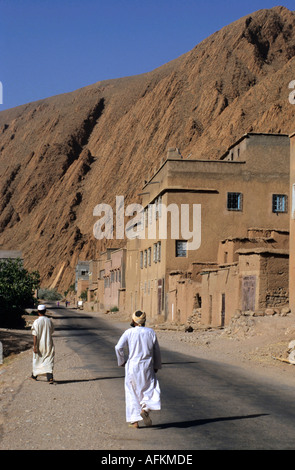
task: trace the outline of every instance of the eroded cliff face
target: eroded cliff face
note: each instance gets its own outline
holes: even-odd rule
[[[269,10],[261,10],[241,19],[217,32],[196,46],[193,50],[147,74],[100,82],[74,92],[49,98],[12,109],[0,113],[0,247],[7,249],[19,249],[23,251],[26,267],[40,270],[43,286],[50,286],[55,280],[62,291],[74,281],[74,269],[78,259],[95,259],[106,246],[106,241],[97,241],[93,235],[93,207],[102,202],[114,205],[116,195],[125,195],[126,204],[140,201],[138,196],[144,181],[159,165],[170,146],[179,148],[184,158],[218,158],[245,132],[274,132],[291,133],[295,131],[294,110],[288,99],[290,81],[295,79],[295,14],[282,6]],[[114,239],[113,246],[122,245]]]

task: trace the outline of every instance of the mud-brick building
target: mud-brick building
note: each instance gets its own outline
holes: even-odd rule
[[[89,284],[89,261],[83,261],[79,260],[76,266],[75,273],[75,296],[77,301],[80,299],[82,292],[87,291]]]
[[[88,289],[87,308],[97,311],[102,310],[108,310],[115,307],[120,308],[124,308],[125,294],[125,283],[126,261],[126,249],[122,248],[118,249],[110,248],[103,252],[102,252],[98,260],[94,260],[90,261],[89,268],[90,272]]]
[[[289,212],[290,220],[290,251],[289,274],[289,305],[293,314],[295,311],[295,132],[290,137],[290,202],[289,204],[290,208]]]
[[[227,250],[223,251],[223,263],[230,263],[230,239],[242,239],[251,227],[282,231],[289,230],[289,177],[290,141],[288,135],[276,134],[249,133],[244,135],[218,160],[198,160],[191,158],[183,158],[176,149],[170,149],[166,158],[155,172],[148,178],[141,192],[141,203],[144,209],[144,217],[142,221],[143,236],[127,241],[126,272],[126,299],[125,308],[129,311],[139,308],[144,309],[151,318],[159,317],[172,320],[177,312],[178,318],[183,318],[190,314],[187,307],[184,315],[179,307],[180,291],[175,278],[171,274],[176,272],[189,285],[190,274],[194,269],[199,280],[192,280],[198,290],[192,291],[191,286],[189,296],[194,296],[193,301],[187,297],[186,305],[192,305],[198,297],[203,309],[203,279],[201,283],[199,274],[205,266],[219,264],[218,255],[221,240],[227,240]],[[188,212],[189,228],[186,232],[181,230],[184,205]],[[159,227],[166,227],[168,236],[164,237]],[[195,248],[191,250],[191,241],[195,241]],[[182,298],[185,293],[182,282]],[[224,307],[226,312],[227,305],[225,300]],[[172,301],[177,298],[178,304]]]
[[[240,239],[221,241],[219,255],[230,252],[230,258],[226,262],[222,261],[213,268],[204,270],[201,274],[202,278],[201,288],[202,304],[201,323],[216,326],[223,326],[228,324],[230,320],[238,311],[255,313],[256,315],[263,314],[267,308],[281,308],[288,305],[289,295],[289,277],[288,273],[289,257],[289,251],[288,247],[289,237],[289,231],[263,230],[248,230],[248,237]],[[225,247],[229,251],[223,251]]]
[[[126,249],[122,248],[111,251],[110,256],[105,262],[105,270],[103,278],[104,280],[104,309],[120,308],[124,304],[125,288],[126,255]]]
[[[21,251],[15,250],[4,250],[0,249],[0,261],[2,261],[10,259],[19,259],[23,261],[23,256]]]

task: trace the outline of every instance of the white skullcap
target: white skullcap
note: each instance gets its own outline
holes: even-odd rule
[[[43,305],[39,305],[38,307],[38,311],[42,311],[46,310],[46,306],[42,304]]]

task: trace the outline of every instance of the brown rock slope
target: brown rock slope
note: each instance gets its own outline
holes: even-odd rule
[[[261,10],[239,20],[212,35],[183,56],[147,74],[100,82],[74,92],[53,97],[5,111],[0,112],[0,247],[8,249],[22,249],[28,269],[39,269],[44,285],[50,286],[60,273],[58,285],[62,290],[74,281],[74,268],[78,259],[90,259],[96,257],[104,245],[93,237],[93,208],[100,202],[114,203],[116,195],[124,195],[127,203],[137,201],[143,182],[165,155],[168,147],[177,146],[185,157],[192,153],[192,158],[219,158],[226,149],[246,131],[291,133],[295,131],[294,113],[295,107],[289,103],[289,82],[295,79],[295,13],[281,6],[268,10]]]

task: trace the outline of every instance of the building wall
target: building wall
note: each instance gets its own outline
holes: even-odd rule
[[[295,134],[290,136],[290,205],[289,203],[290,211],[289,210],[290,217],[290,253],[289,276],[289,306],[292,313],[295,313]]]
[[[128,239],[127,242],[126,267],[126,284],[125,305],[124,309],[126,312],[133,313],[135,310],[140,308],[140,300],[139,296],[140,290],[140,284],[139,263],[140,255],[139,248],[140,244],[138,239]]]
[[[181,323],[186,323],[187,319],[191,316],[195,309],[200,307],[198,300],[201,290],[201,283],[191,278],[191,276],[186,276],[182,273],[176,272],[169,275],[169,296],[168,300],[169,304],[169,311],[171,314],[169,318],[172,322]]]
[[[83,292],[87,290],[89,285],[89,281],[84,279],[78,279],[77,282],[77,287],[76,296],[76,301],[79,301],[82,293]]]
[[[215,326],[226,326],[235,314],[239,304],[239,275],[238,266],[234,264],[219,269],[204,271],[202,277],[202,307],[201,322],[206,325]]]
[[[120,249],[116,250],[110,251],[108,256],[104,263],[104,306],[105,309],[110,309],[114,307],[120,308],[119,307],[120,298],[119,300],[120,289],[125,288],[126,254],[126,249]]]
[[[75,289],[77,293],[77,297],[79,298],[78,291],[78,281],[89,281],[89,261],[79,261],[76,266],[75,281]],[[86,285],[86,283],[82,284],[85,285]]]
[[[288,254],[283,250],[266,250],[262,248],[255,251],[246,249],[238,251],[238,262],[232,265],[222,267],[212,270],[204,271],[202,277],[202,312],[201,319],[203,324],[215,326],[226,326],[238,310],[244,312],[251,311],[261,314],[269,307],[281,307],[288,304],[288,267],[289,261]]]

